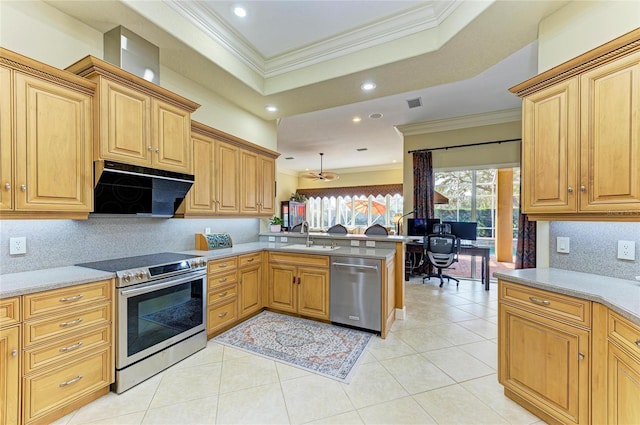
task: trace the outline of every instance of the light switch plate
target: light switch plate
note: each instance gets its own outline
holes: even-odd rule
[[[353,240],[350,242],[351,246],[355,247],[359,247],[360,246],[360,242],[356,240]]]
[[[375,241],[366,241],[366,247],[375,247]]]
[[[287,237],[281,237],[280,240],[280,242],[285,243],[283,242],[287,242],[288,238],[287,240]]]
[[[268,241],[271,242],[275,242],[276,239],[275,236],[268,236]]]
[[[562,253],[570,253],[570,238],[568,237],[557,237],[557,252]]]

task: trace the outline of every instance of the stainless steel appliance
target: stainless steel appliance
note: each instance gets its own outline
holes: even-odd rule
[[[117,274],[116,353],[116,381],[112,388],[116,393],[121,393],[192,354],[206,346],[206,259],[191,255],[168,253],[159,253],[150,255],[79,264],[78,266],[113,272]]]
[[[381,261],[374,259],[331,256],[330,320],[336,323],[345,324],[378,332],[381,330]]]

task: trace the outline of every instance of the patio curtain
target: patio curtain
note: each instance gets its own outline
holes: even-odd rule
[[[518,233],[515,269],[536,268],[536,221],[529,221],[527,214],[519,214],[518,227]],[[521,188],[520,195],[522,201],[522,190]],[[521,209],[522,207],[522,202],[520,201]]]
[[[413,153],[414,192],[414,217],[419,218],[434,218],[434,198],[435,194],[434,185],[434,176],[432,164],[432,151],[417,151]]]

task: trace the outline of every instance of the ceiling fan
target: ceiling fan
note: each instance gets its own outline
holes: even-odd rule
[[[315,179],[313,180],[331,181],[339,179],[339,177],[336,173],[330,172],[323,172],[322,163],[323,153],[320,153],[321,167],[319,172],[308,172],[302,175],[304,178]]]

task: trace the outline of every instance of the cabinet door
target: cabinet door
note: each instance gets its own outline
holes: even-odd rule
[[[240,307],[240,317],[248,315],[262,308],[261,285],[260,286],[262,268],[259,264],[258,266],[244,268],[239,271],[239,285]]]
[[[152,145],[151,140],[151,100],[149,96],[107,80],[101,78],[100,85],[100,156],[105,159],[110,159],[136,165],[149,166],[151,162]]]
[[[19,365],[19,326],[14,326],[0,330],[0,425],[19,424],[19,388],[20,378],[19,374],[20,370]]]
[[[576,212],[578,194],[577,179],[578,89],[578,79],[574,78],[526,97],[523,101],[523,142],[522,146],[523,198],[523,211],[527,213],[548,212]]]
[[[585,330],[554,321],[504,304],[499,304],[499,365],[499,380],[505,387],[563,423],[587,423],[589,419],[589,395],[590,391],[589,360],[589,332]]]
[[[8,68],[0,67],[0,87],[2,87],[2,96],[0,96],[0,195],[0,210],[11,210],[13,207],[13,193],[14,189],[12,159],[13,161],[13,132],[11,104],[13,97],[13,87],[11,83],[11,72]]]
[[[55,84],[17,73],[15,77],[16,105],[16,183],[19,187],[16,192],[15,209],[25,211],[60,211],[89,212],[92,208],[93,189],[92,178],[92,97]]]
[[[192,138],[193,160],[193,170],[195,178],[195,182],[189,191],[186,198],[187,212],[206,213],[213,213],[215,209],[215,195],[214,190],[215,186],[214,175],[214,155],[215,143],[213,139],[196,135]]]
[[[632,358],[622,350],[618,348],[615,344],[608,343],[608,372],[607,395],[607,410],[608,418],[607,423],[612,424],[632,424],[639,423],[640,419],[640,360]]]
[[[216,191],[215,201],[216,211],[220,213],[238,213],[240,209],[239,204],[239,188],[240,178],[239,174],[240,170],[240,153],[239,148],[224,142],[216,141],[215,167]]]
[[[192,173],[191,160],[190,130],[191,124],[189,112],[167,103],[154,99],[152,100],[153,120],[153,144],[152,165],[160,169],[190,174]]]
[[[300,267],[298,269],[298,314],[324,319],[329,319],[329,270],[325,270]]]
[[[272,308],[284,311],[293,312],[297,312],[297,284],[296,267],[287,265],[273,264],[269,266],[269,272],[267,296],[267,305]]]
[[[240,181],[241,195],[240,212],[246,214],[257,214],[259,210],[258,188],[258,155],[252,152],[242,150],[240,155],[241,159],[241,177]]]
[[[580,204],[581,211],[596,212],[617,212],[622,213],[640,210],[640,51],[622,59],[615,61],[586,73],[581,76],[581,175],[580,184],[585,187],[585,192],[581,193]]]
[[[259,198],[259,203],[258,205],[260,214],[269,215],[275,214],[275,160],[272,158],[260,155],[258,158],[259,172],[258,176]]]

